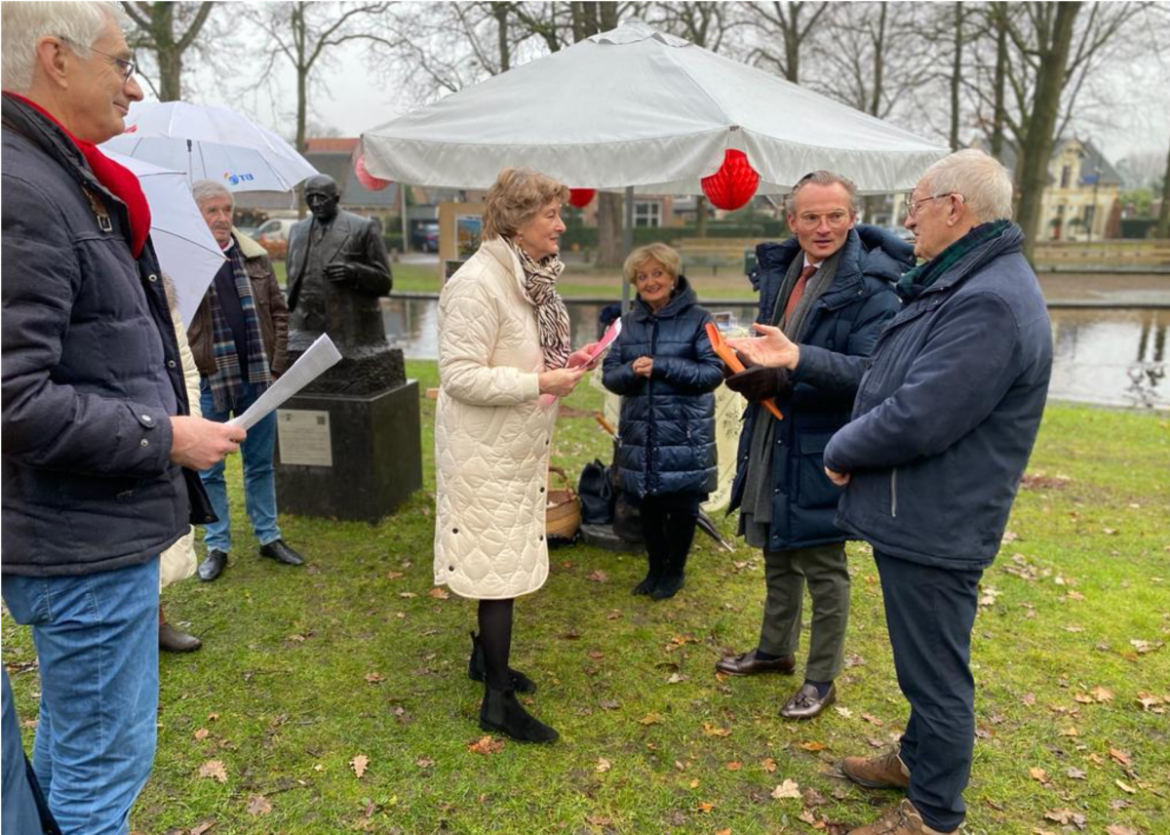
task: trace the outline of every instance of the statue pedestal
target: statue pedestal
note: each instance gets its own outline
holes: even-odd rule
[[[417,380],[409,380],[398,386],[370,394],[303,393],[288,400],[277,412],[276,488],[281,513],[375,523],[394,512],[422,483],[420,396]]]

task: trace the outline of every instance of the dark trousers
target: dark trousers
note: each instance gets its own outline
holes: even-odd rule
[[[969,668],[971,633],[977,609],[977,587],[983,572],[934,568],[875,552],[883,593],[887,623],[899,686],[912,707],[909,720],[900,742],[900,756],[911,773],[908,795],[928,826],[941,831],[955,830],[963,822],[966,808],[961,795],[969,780],[975,735],[974,681]]]
[[[766,653],[779,656],[794,654],[799,646],[804,590],[806,582],[813,605],[809,651],[805,674],[807,680],[821,682],[833,681],[842,670],[844,645],[850,605],[850,584],[844,542],[827,545],[778,551],[764,551],[767,596],[758,647]]]
[[[669,571],[682,569],[694,539],[699,509],[699,499],[688,495],[667,495],[642,498],[640,509],[644,539],[652,563],[656,560]]]

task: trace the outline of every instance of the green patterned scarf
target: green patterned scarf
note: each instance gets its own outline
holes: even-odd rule
[[[901,277],[896,286],[896,290],[905,302],[912,301],[952,267],[972,251],[986,243],[999,237],[1010,226],[1010,221],[1003,219],[977,225],[961,238],[953,243],[936,257],[912,269]]]

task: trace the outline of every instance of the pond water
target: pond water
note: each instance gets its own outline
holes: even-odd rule
[[[1146,408],[1170,409],[1170,381],[1166,380],[1170,323],[1170,308],[1152,309],[1051,308],[1054,344],[1054,364],[1049,399]],[[437,300],[393,298],[382,302],[387,336],[411,359],[436,359],[438,350],[437,327]],[[596,338],[600,303],[568,302],[575,348]],[[755,316],[755,305],[716,305],[709,308],[716,315],[727,314],[740,324],[749,324]]]

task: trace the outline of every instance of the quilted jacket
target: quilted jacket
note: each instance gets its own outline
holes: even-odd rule
[[[435,418],[436,504],[434,571],[436,584],[445,584],[460,596],[479,599],[506,599],[538,590],[547,579],[548,563],[545,529],[546,488],[551,439],[559,407],[541,403],[538,375],[545,370],[534,309],[524,296],[521,263],[502,239],[487,240],[445,285],[439,301],[439,363],[440,387]]]
[[[623,330],[605,360],[603,381],[607,389],[622,396],[618,468],[623,490],[632,495],[707,494],[716,488],[715,401],[713,392],[722,382],[722,363],[715,354],[704,329],[712,316],[697,304],[696,294],[682,275],[673,296],[656,315],[639,295],[631,311],[623,317]],[[632,363],[641,356],[652,356],[654,363],[650,380],[633,373]]]

